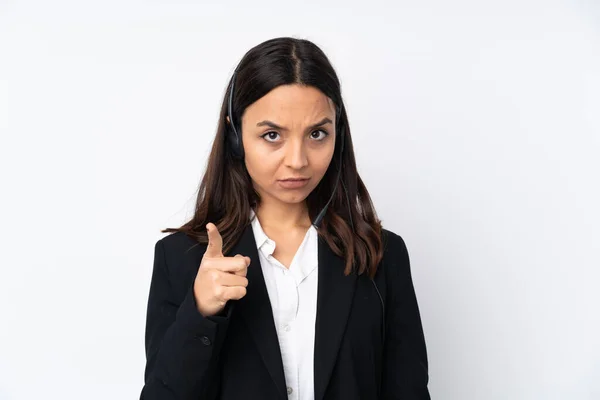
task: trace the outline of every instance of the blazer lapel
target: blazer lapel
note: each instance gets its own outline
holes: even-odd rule
[[[318,270],[318,286],[314,352],[314,380],[315,400],[322,400],[335,363],[350,311],[356,283],[356,273],[344,276],[344,259],[334,254],[325,241],[319,235],[318,256],[319,263]]]
[[[263,361],[277,388],[283,396],[287,397],[285,378],[281,354],[270,302],[260,263],[258,252],[252,226],[248,225],[240,239],[227,255],[232,256],[239,254],[250,257],[251,261],[247,271],[248,286],[246,295],[241,299],[235,302],[236,312],[242,315],[246,323]]]

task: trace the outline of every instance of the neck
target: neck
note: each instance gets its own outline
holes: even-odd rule
[[[305,202],[294,204],[289,204],[270,202],[266,204],[263,201],[257,208],[256,214],[260,221],[262,227],[271,227],[278,230],[287,230],[299,228],[307,228],[311,225],[311,221],[309,215]]]

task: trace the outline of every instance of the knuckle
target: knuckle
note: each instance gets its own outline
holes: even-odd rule
[[[220,277],[219,271],[218,271],[215,269],[211,269],[209,272],[209,278],[214,282],[218,282]]]

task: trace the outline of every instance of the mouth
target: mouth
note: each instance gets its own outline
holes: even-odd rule
[[[286,178],[288,179],[278,180],[278,183],[282,188],[287,189],[295,189],[303,187],[308,183],[309,179],[310,178]]]
[[[297,178],[288,178],[280,180],[281,181],[285,182],[294,181],[300,181],[307,180],[310,178],[306,178],[301,177]]]

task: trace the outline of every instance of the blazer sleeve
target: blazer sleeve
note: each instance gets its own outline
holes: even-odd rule
[[[428,363],[426,346],[421,319],[411,275],[409,256],[404,240],[394,233],[390,233],[388,248],[388,260],[386,260],[387,299],[386,310],[386,331],[384,347],[384,360],[382,386],[382,399],[423,400],[430,400],[430,395],[428,389]]]
[[[140,400],[216,399],[220,379],[218,363],[218,357],[227,328],[230,316],[231,307],[226,308],[226,315],[205,318],[197,309],[192,284],[188,289],[183,301],[175,300],[172,282],[166,260],[163,238],[155,243],[153,269],[147,306],[145,338],[146,362],[143,387],[140,396]]]

